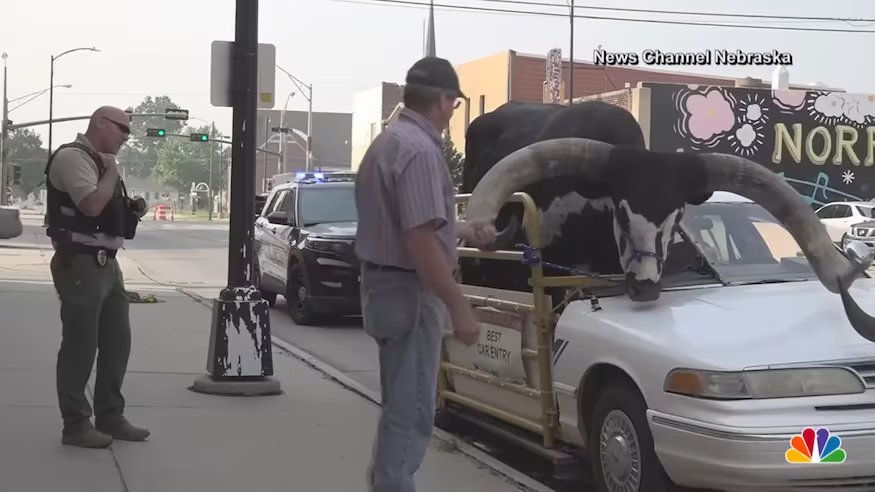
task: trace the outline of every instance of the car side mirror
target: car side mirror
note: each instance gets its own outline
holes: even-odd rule
[[[275,211],[266,216],[269,223],[280,225],[288,225],[289,221],[286,211]]]
[[[844,249],[845,252],[850,261],[861,270],[866,270],[871,267],[872,264],[875,257],[871,248],[862,241],[852,240],[847,243]]]

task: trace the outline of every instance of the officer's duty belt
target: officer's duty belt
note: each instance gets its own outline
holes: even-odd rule
[[[110,249],[98,246],[88,245],[81,244],[81,243],[72,242],[62,246],[62,250],[76,254],[86,254],[96,256],[102,251],[104,252],[107,258],[115,258],[117,253],[117,249]]]

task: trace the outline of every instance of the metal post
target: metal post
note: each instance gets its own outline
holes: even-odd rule
[[[267,159],[267,153],[263,153],[263,167],[262,188],[262,192],[267,192]],[[265,124],[265,141],[264,145],[266,147],[271,135],[270,134],[270,125],[271,119],[266,117]]]
[[[7,53],[2,53],[3,67],[3,82],[2,105],[2,112],[0,112],[0,117],[2,117],[2,121],[0,121],[0,205],[7,205],[6,194],[6,170],[7,138],[8,104],[7,91]]]
[[[207,368],[209,375],[197,379],[191,389],[202,393],[243,396],[282,394],[278,380],[270,378],[273,372],[269,305],[254,285],[252,276],[256,147],[256,133],[257,99],[258,0],[236,0],[235,38],[232,71],[233,114],[232,125],[231,206],[228,257],[228,283],[214,302]]]
[[[49,111],[48,134],[48,155],[51,156],[52,152],[52,130],[53,108],[53,67],[55,58],[53,54],[51,57],[50,72],[49,99]]]
[[[211,124],[211,131],[210,140],[211,144],[210,149],[209,163],[208,206],[208,220],[211,221],[213,212],[213,157],[215,146],[215,126],[213,121]]]
[[[570,0],[570,47],[569,80],[568,98],[569,106],[573,105],[574,79],[574,0]]]
[[[306,151],[305,172],[311,172],[311,151],[312,129],[312,83],[308,87],[308,113],[307,130]]]

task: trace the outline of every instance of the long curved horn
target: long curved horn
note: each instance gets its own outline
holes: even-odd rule
[[[546,179],[562,176],[578,176],[598,182],[602,179],[612,145],[599,141],[580,138],[559,138],[539,142],[529,145],[506,156],[492,167],[481,179],[473,191],[466,209],[467,221],[475,223],[493,223],[503,204],[516,192],[535,182]]]
[[[846,259],[836,248],[829,237],[825,227],[818,219],[801,195],[775,173],[761,165],[740,157],[724,154],[699,154],[703,162],[708,180],[708,191],[729,191],[750,198],[771,212],[788,230],[802,249],[822,284],[831,292],[840,294],[848,321],[854,330],[863,338],[875,343],[875,318],[864,312],[850,295],[848,289],[853,282],[866,268],[865,264],[856,265]]]
[[[859,273],[856,268],[837,250],[828,235],[825,228],[799,193],[774,172],[755,162],[734,155],[704,153],[699,155],[702,159],[708,180],[707,191],[727,191],[748,197],[764,207],[783,223],[802,249],[821,282],[830,292],[839,293],[841,286],[848,287]]]

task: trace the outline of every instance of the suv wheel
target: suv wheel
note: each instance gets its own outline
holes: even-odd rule
[[[302,268],[299,263],[294,263],[290,268],[287,280],[286,294],[287,308],[290,316],[295,323],[301,325],[308,325],[317,323],[317,316],[308,300],[308,291]]]
[[[673,485],[664,470],[655,453],[653,439],[646,420],[646,404],[637,389],[628,381],[616,380],[598,394],[593,412],[588,443],[593,474],[599,492],[625,491],[632,492],[665,492],[671,490]]]

